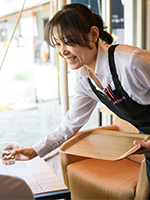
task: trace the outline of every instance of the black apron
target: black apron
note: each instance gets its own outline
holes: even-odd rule
[[[90,79],[88,78],[89,83],[93,91],[97,96],[103,104],[104,104],[119,117],[129,122],[134,125],[138,130],[139,128],[140,133],[150,134],[150,105],[143,105],[139,104],[130,98],[123,88],[120,81],[119,82],[118,76],[116,70],[114,59],[114,51],[117,45],[112,45],[109,49],[108,51],[109,65],[112,76],[113,81],[116,89],[113,91],[111,91],[112,96],[108,94],[107,96],[103,93],[96,89],[96,88],[92,83]],[[147,171],[148,178],[150,184],[150,153],[146,153],[145,156],[146,157]]]

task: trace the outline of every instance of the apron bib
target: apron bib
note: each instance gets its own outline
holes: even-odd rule
[[[142,132],[146,134],[150,134],[150,105],[143,105],[139,104],[130,98],[126,92],[124,90],[118,78],[118,76],[116,70],[114,59],[114,55],[113,54],[115,49],[117,45],[114,45],[110,47],[108,52],[109,58],[109,63],[110,69],[112,76],[113,81],[116,89],[113,91],[112,91],[114,98],[113,98],[110,96],[109,98],[103,93],[96,89],[89,78],[88,79],[90,85],[93,91],[97,96],[103,104],[104,104],[112,111],[118,116],[123,119],[131,123],[132,124]]]

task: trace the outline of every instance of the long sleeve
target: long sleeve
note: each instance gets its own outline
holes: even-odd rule
[[[44,156],[45,155],[61,145],[62,143],[74,135],[88,120],[97,103],[97,101],[87,94],[91,93],[88,91],[88,87],[86,79],[79,79],[79,77],[77,77],[77,79],[75,87],[75,95],[72,101],[72,102],[71,106],[64,119],[58,126],[55,130],[49,133],[41,140],[33,146],[34,149],[40,157]]]

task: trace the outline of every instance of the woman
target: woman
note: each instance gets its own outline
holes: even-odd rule
[[[65,5],[62,10],[57,13],[48,23],[45,30],[45,38],[49,45],[54,46],[58,54],[64,58],[72,70],[76,70],[76,76],[75,95],[73,99],[72,104],[64,119],[56,129],[52,132],[47,134],[45,138],[40,141],[31,148],[20,149],[15,151],[12,155],[16,155],[16,159],[20,160],[27,159],[31,159],[38,155],[42,157],[56,148],[76,133],[88,120],[98,101],[102,102],[115,113],[120,117],[130,122],[139,129],[139,131],[150,135],[150,51],[140,49],[140,48],[124,45],[112,46],[113,38],[106,31],[102,20],[100,16],[92,12],[85,6],[81,4],[71,4],[69,5]],[[143,153],[150,152],[150,142],[145,142],[135,141],[135,144],[142,146],[139,153]],[[147,164],[149,164],[149,153],[145,154],[147,160]]]

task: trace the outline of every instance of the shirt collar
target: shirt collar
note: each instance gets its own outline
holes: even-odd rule
[[[80,76],[90,77],[89,73],[89,69],[88,71],[87,67],[84,66],[80,68]]]
[[[98,51],[96,63],[95,72],[96,75],[108,76],[109,67],[108,64],[108,51],[109,45],[105,44],[100,41],[99,42]]]

